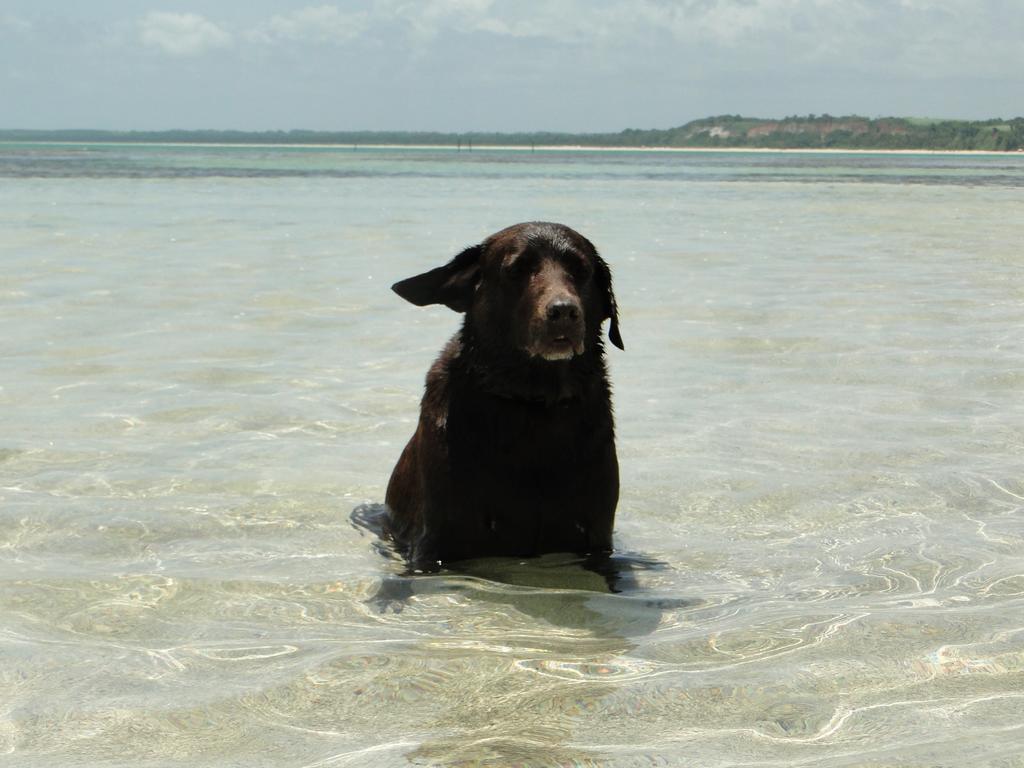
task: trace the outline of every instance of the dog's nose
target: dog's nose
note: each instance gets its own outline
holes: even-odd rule
[[[580,318],[580,309],[578,304],[569,300],[563,299],[558,299],[549,304],[547,310],[547,320],[550,322],[569,321],[574,322]]]

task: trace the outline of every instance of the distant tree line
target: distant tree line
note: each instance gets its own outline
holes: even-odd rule
[[[820,115],[792,116],[777,120],[728,115],[705,118],[670,129],[628,129],[614,133],[579,133],[533,132],[511,133],[472,132],[458,133],[389,131],[248,131],[196,130],[136,131],[66,130],[0,130],[0,141],[38,141],[81,142],[266,144],[289,145],[430,145],[469,149],[488,146],[513,146],[520,147],[565,146],[642,148],[680,147],[732,148],[737,147],[791,149],[886,149],[1024,151],[1024,118],[965,121]]]
[[[828,115],[791,116],[777,121],[731,115],[698,120],[673,129],[652,131],[628,130],[620,134],[630,145],[725,148],[736,147],[789,149],[867,149],[1024,151],[1024,118],[977,121],[927,120],[908,118],[883,118],[871,119],[858,116],[835,117]]]

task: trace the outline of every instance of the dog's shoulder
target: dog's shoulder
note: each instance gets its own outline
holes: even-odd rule
[[[442,430],[446,427],[449,404],[452,396],[453,380],[458,378],[457,373],[453,377],[453,367],[458,367],[461,362],[463,346],[461,333],[456,333],[447,343],[428,370],[426,377],[424,393],[421,403],[421,421],[426,421],[436,428]]]

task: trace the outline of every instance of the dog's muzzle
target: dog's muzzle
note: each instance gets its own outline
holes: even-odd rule
[[[579,303],[570,299],[560,298],[550,302],[546,307],[542,316],[534,325],[533,340],[527,350],[531,355],[551,361],[566,360],[584,352],[584,328],[583,313]]]

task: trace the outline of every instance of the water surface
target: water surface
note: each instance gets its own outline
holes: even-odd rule
[[[407,765],[1024,766],[1024,280],[1024,158],[1017,156],[390,151],[340,148],[0,145],[0,763],[21,766],[403,766]],[[381,501],[390,469],[413,428],[425,370],[459,320],[445,308],[414,309],[387,290],[392,282],[438,264],[496,229],[523,219],[560,220],[588,234],[612,266],[627,351],[609,350],[623,475],[616,544],[637,566],[619,595],[568,557],[492,562],[417,580],[398,604],[373,599],[398,570],[347,517],[356,504]]]

